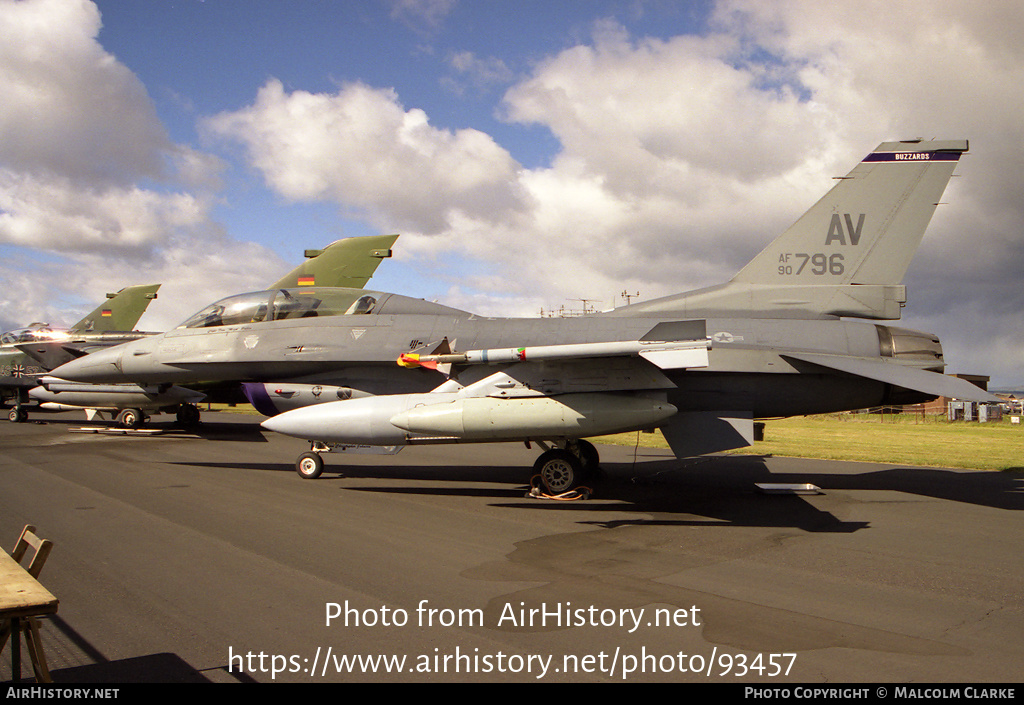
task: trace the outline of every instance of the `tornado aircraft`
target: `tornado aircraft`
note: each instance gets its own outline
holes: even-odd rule
[[[115,345],[147,335],[133,329],[152,300],[156,300],[159,284],[126,287],[115,293],[108,293],[105,301],[82,319],[69,328],[54,327],[47,323],[35,322],[26,327],[0,333],[0,399],[13,399],[14,407],[8,412],[11,422],[25,422],[28,418],[27,406],[31,389],[37,385],[41,376],[65,362],[89,353],[94,350]]]
[[[573,318],[491,318],[401,295],[349,289],[281,288],[223,299],[196,314],[173,331],[99,352],[61,367],[55,374],[75,381],[168,384],[231,379],[284,389],[292,383],[318,391],[320,404],[285,411],[262,422],[267,429],[311,441],[312,450],[299,456],[295,467],[302,477],[317,478],[323,470],[322,451],[371,447],[393,452],[411,444],[525,441],[543,449],[534,467],[550,492],[564,491],[576,485],[599,460],[590,435],[660,428],[678,458],[750,446],[755,420],[920,402],[940,396],[987,401],[995,398],[967,382],[944,375],[943,351],[937,336],[893,326],[907,299],[902,279],[960,157],[968,150],[967,140],[882,143],[788,229],[725,284]]]

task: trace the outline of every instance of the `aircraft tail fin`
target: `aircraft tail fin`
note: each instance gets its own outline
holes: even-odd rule
[[[363,288],[371,277],[382,260],[391,256],[391,248],[399,235],[384,235],[349,238],[337,241],[320,250],[307,250],[305,255],[308,259],[270,287],[274,289],[312,286],[329,287]]]
[[[160,284],[127,287],[113,294],[107,294],[107,300],[70,328],[76,331],[132,331],[152,300],[156,299]]]
[[[728,316],[732,315],[811,318],[848,316],[882,320],[899,318],[907,293],[901,282],[960,156],[968,150],[967,140],[948,141],[883,142],[787,230],[750,261],[730,282],[716,286],[615,309],[614,315],[633,315]]]
[[[790,285],[892,285],[900,284],[961,155],[969,149],[967,140],[950,141],[915,141],[882,143],[797,221],[741,270],[732,281],[755,284]]]

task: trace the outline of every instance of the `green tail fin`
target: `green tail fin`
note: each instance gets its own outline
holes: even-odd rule
[[[72,327],[76,331],[132,331],[150,303],[156,297],[161,284],[126,287],[115,294],[107,294],[108,300],[99,306]]]
[[[292,288],[308,286],[363,288],[383,259],[391,256],[391,248],[399,235],[385,235],[342,239],[333,243],[321,251],[307,251],[306,256],[310,258],[272,285],[271,289]]]

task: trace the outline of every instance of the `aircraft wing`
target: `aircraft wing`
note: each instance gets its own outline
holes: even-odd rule
[[[107,300],[70,328],[76,331],[129,331],[133,330],[151,301],[157,298],[157,294],[160,284],[125,287],[115,294],[107,294]]]
[[[342,239],[333,243],[322,250],[306,252],[307,260],[268,288],[275,289],[289,289],[308,286],[339,287],[360,289],[364,287],[382,260],[391,256],[391,248],[399,235],[386,235]]]
[[[83,356],[92,350],[81,349],[74,345],[70,345],[63,341],[42,341],[31,343],[21,344],[14,346],[20,351],[37,361],[42,368],[49,371],[69,361]]]
[[[784,353],[783,357],[794,359],[846,373],[941,397],[945,397],[978,402],[998,402],[1002,400],[968,381],[935,372],[910,367],[874,358],[867,358],[811,353]]]

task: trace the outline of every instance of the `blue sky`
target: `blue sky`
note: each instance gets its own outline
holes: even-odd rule
[[[620,303],[622,290],[650,298],[725,281],[880,142],[913,137],[971,139],[971,145],[906,279],[911,297],[901,325],[939,333],[952,372],[990,373],[998,385],[1024,386],[1021,266],[1024,262],[1019,176],[1024,152],[1024,52],[1019,41],[1024,12],[1019,3],[823,3],[804,0],[493,2],[473,0],[0,0],[0,150],[0,327],[75,320],[106,292],[132,283],[164,282],[141,327],[167,329],[219,296],[262,287],[299,262],[302,251],[348,236],[393,232],[403,235],[371,285],[492,315],[532,315],[586,298],[602,309]]]

